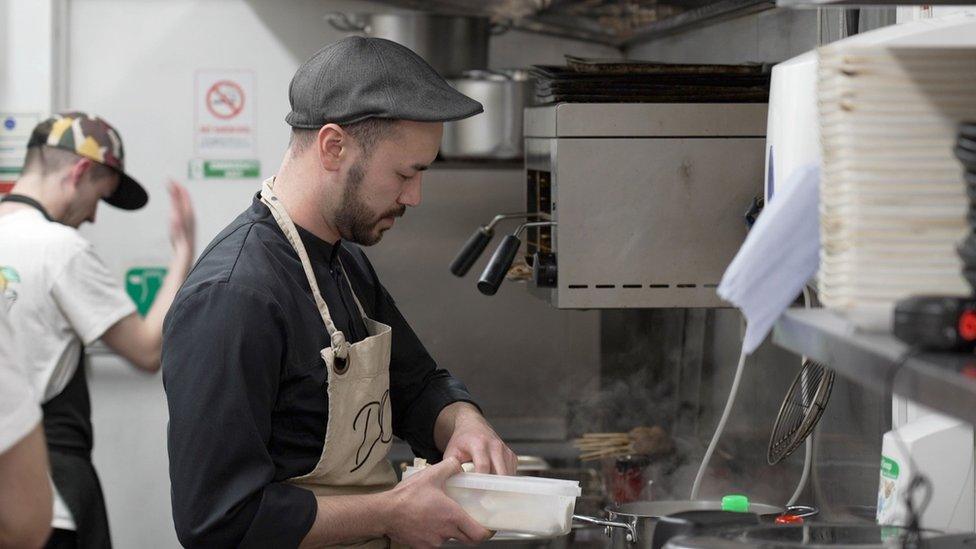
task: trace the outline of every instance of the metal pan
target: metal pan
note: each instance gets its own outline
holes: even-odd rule
[[[654,532],[654,528],[660,517],[686,511],[713,510],[721,510],[722,506],[721,501],[681,500],[673,501],[639,501],[606,508],[607,519],[603,519],[574,514],[574,521],[604,526],[607,534],[611,539],[611,547],[617,549],[650,548]],[[760,503],[750,503],[750,511],[763,517],[774,518],[788,510],[781,507]],[[811,508],[791,507],[788,511],[799,516],[809,516],[817,512]]]

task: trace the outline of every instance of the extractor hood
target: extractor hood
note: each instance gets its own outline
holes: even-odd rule
[[[378,0],[387,5],[435,13],[486,16],[501,24],[507,24],[517,29],[566,37],[609,45],[625,50],[635,44],[694,26],[732,16],[775,7],[773,0]]]

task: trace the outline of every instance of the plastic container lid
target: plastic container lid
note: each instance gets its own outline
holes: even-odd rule
[[[733,495],[727,495],[722,498],[721,504],[721,508],[723,511],[738,512],[749,512],[749,499],[743,495],[731,494]]]
[[[449,478],[446,484],[451,487],[552,496],[579,497],[582,492],[578,481],[573,481],[536,477],[507,476],[475,473],[460,473]],[[405,479],[416,473],[418,469],[408,466],[403,475]]]

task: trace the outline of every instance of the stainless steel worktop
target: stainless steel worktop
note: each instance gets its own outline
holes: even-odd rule
[[[881,394],[892,392],[945,413],[976,423],[976,356],[968,353],[911,353],[908,346],[889,333],[870,333],[859,331],[844,318],[828,310],[789,310],[781,318],[774,329],[774,343],[823,363],[850,380]]]

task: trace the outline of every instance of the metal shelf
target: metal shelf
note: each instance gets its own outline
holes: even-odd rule
[[[966,2],[955,1],[937,0],[922,2],[918,0],[776,0],[776,6],[786,8],[817,8],[822,7],[855,8],[905,6],[919,6],[923,5],[930,6],[953,6],[966,5]]]
[[[774,0],[672,0],[665,2],[654,0],[630,0],[624,3],[617,0],[559,0],[551,2],[540,2],[536,0],[377,0],[381,3],[397,7],[428,12],[487,17],[518,30],[591,42],[615,47],[623,51],[635,45],[664,36],[700,27],[723,20],[775,7]]]
[[[523,159],[507,160],[475,159],[467,160],[452,160],[437,158],[431,165],[431,169],[446,170],[516,170],[520,171],[524,169],[524,163]]]
[[[860,332],[846,320],[832,312],[821,309],[787,311],[775,325],[773,340],[776,344],[829,366],[841,376],[882,394],[889,391],[945,413],[976,424],[976,355],[968,353],[909,353],[909,347],[889,334]]]

